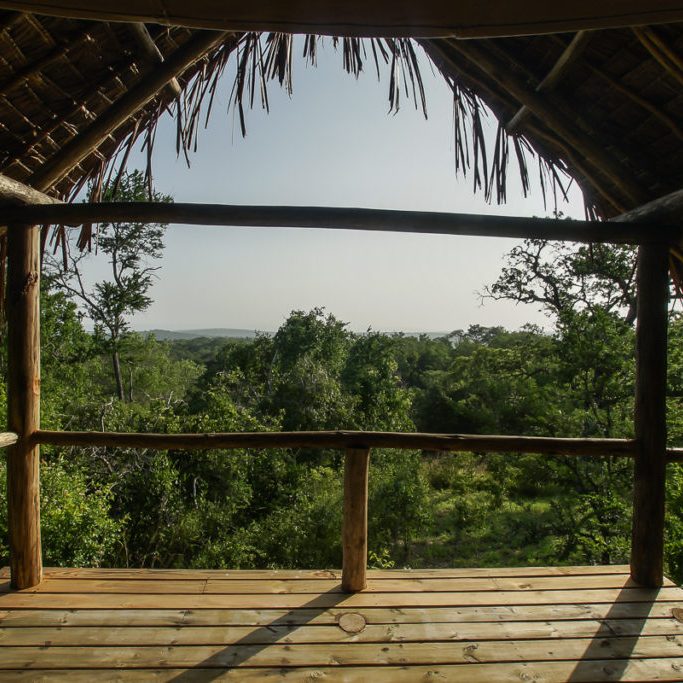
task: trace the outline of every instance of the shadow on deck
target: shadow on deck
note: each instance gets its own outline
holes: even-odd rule
[[[290,681],[468,681],[630,681],[683,679],[683,625],[672,616],[672,608],[683,607],[683,591],[670,583],[656,592],[632,586],[626,566],[592,567],[370,571],[368,589],[352,596],[340,592],[339,572],[301,571],[49,570],[38,589],[11,592],[5,583],[0,594],[0,680],[147,681],[285,680]]]

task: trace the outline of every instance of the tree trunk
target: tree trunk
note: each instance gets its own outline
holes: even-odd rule
[[[128,373],[129,377],[128,398],[128,402],[131,403],[133,402],[133,369],[132,364],[129,364]]]
[[[120,360],[118,350],[114,349],[112,356],[113,367],[116,384],[117,391],[117,395],[120,401],[124,401],[124,390],[121,373]]]

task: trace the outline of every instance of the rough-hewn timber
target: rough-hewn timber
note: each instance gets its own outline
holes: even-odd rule
[[[342,589],[347,592],[356,592],[366,588],[367,555],[368,547],[368,482],[370,450],[366,448],[348,448],[345,455],[344,477],[343,540],[343,560]]]
[[[88,446],[191,450],[214,448],[228,449],[249,448],[255,449],[280,447],[285,448],[382,448],[417,449],[439,451],[509,452],[588,456],[634,456],[636,444],[634,440],[620,439],[560,438],[515,436],[342,431],[179,434],[97,432],[66,432],[39,430],[32,435],[36,443],[66,446]]]
[[[177,0],[106,0],[95,3],[84,0],[2,0],[0,8],[66,17],[116,21],[157,23],[198,28],[244,31],[267,31],[344,36],[386,36],[431,37],[435,36],[488,37],[576,31],[582,29],[613,28],[683,20],[683,8],[674,0],[621,0],[617,3],[598,3],[587,0],[560,0],[550,3],[539,0],[525,0],[512,3],[507,0],[490,0],[485,3],[461,3],[442,0],[424,0],[418,3],[405,0],[364,0],[284,3],[278,0],[249,3],[227,0],[218,3],[210,0],[195,0],[190,4]]]
[[[404,211],[358,208],[285,206],[252,206],[209,204],[138,202],[109,202],[105,203],[20,206],[6,208],[7,221],[73,225],[120,221],[180,224],[283,228],[314,228],[500,237],[520,239],[531,238],[585,242],[619,243],[678,242],[683,236],[680,226],[655,225],[641,222],[621,223],[432,212]]]
[[[681,189],[658,198],[642,205],[632,210],[611,219],[610,222],[639,222],[666,223],[672,225],[683,223],[683,189]]]
[[[39,304],[40,282],[40,227],[23,225],[10,228],[8,239],[8,261],[7,312],[8,334],[8,428],[18,436],[18,441],[7,450],[8,523],[12,585],[17,588],[27,588],[40,583],[42,573],[40,518],[39,447],[29,438],[40,425],[40,323]]]
[[[666,437],[667,341],[669,286],[669,270],[668,249],[661,245],[643,245],[638,250],[637,292],[638,318],[636,332],[636,368],[635,433],[638,444],[634,466],[634,501],[631,558],[631,573],[634,580],[644,586],[655,587],[661,585],[663,574],[665,485],[666,471]]]
[[[634,587],[626,566],[588,567],[367,571],[367,590],[350,595],[342,592],[339,570],[305,571],[239,571],[48,569],[39,590],[12,591],[0,586],[0,679],[18,681],[171,681],[262,680],[389,681],[442,680],[478,683],[493,681],[608,681],[679,680],[683,659],[683,624],[672,615],[683,606],[683,591],[669,583],[659,591]]]
[[[0,173],[0,203],[5,204],[61,204],[61,201]]]

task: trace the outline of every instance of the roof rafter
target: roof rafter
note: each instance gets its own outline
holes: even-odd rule
[[[343,2],[328,0],[289,2],[266,0],[245,3],[241,0],[195,0],[191,3],[181,0],[102,0],[0,0],[0,8],[65,17],[106,21],[141,22],[219,30],[281,32],[362,37],[441,37],[455,35],[468,38],[573,32],[584,29],[611,28],[679,21],[683,20],[683,7],[679,0],[622,0],[605,4],[589,0],[517,0],[493,0],[465,3],[442,0],[350,0]]]
[[[129,25],[129,30],[142,54],[151,67],[158,65],[164,62],[164,58],[148,31],[144,23],[138,22],[134,22]],[[174,76],[164,88],[167,88],[171,97],[176,98],[181,95],[181,87],[177,80]]]
[[[471,62],[496,82],[522,104],[526,105],[531,113],[553,129],[557,134],[591,165],[610,180],[624,195],[631,206],[639,205],[647,201],[647,195],[636,176],[590,136],[582,131],[574,121],[545,97],[527,87],[523,80],[509,70],[502,61],[489,50],[484,50],[481,45],[468,41],[447,40],[447,44],[458,53]],[[514,63],[512,57],[508,55],[509,60]]]
[[[61,60],[68,58],[69,54],[82,45],[92,40],[90,31],[86,30],[77,36],[72,36],[69,40],[63,44],[59,44],[42,57],[35,61],[29,63],[0,84],[0,96],[6,94],[11,90],[21,85],[27,81],[32,77],[38,74],[44,69]]]
[[[539,83],[535,89],[537,93],[545,92],[553,89],[558,83],[572,64],[578,59],[589,43],[592,33],[587,31],[581,31],[576,33],[546,76]],[[529,114],[529,108],[525,105],[523,105],[505,126],[509,133],[515,131]]]
[[[634,33],[645,48],[667,71],[679,84],[683,85],[683,59],[673,50],[669,46],[664,38],[650,28],[634,28]]]
[[[610,219],[610,222],[645,222],[649,221],[660,222],[666,222],[672,224],[679,224],[683,223],[683,188],[651,201],[636,208]]]
[[[47,190],[60,180],[71,169],[92,152],[112,133],[145,105],[173,78],[179,75],[213,48],[226,41],[232,34],[217,32],[200,32],[177,50],[162,64],[144,77],[113,104],[91,124],[73,138],[61,151],[31,176],[29,184],[39,190]]]

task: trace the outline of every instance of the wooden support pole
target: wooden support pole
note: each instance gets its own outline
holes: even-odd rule
[[[343,549],[342,590],[349,593],[361,591],[366,587],[368,519],[368,475],[370,450],[365,448],[350,448],[346,450],[344,473]]]
[[[673,226],[631,221],[622,223],[434,212],[405,211],[342,207],[262,206],[148,202],[102,202],[104,203],[41,204],[9,206],[4,210],[5,220],[12,223],[75,225],[109,222],[129,222],[255,227],[333,229],[501,237],[520,239],[566,240],[584,242],[635,244],[647,241],[669,241],[676,244],[683,236],[683,231],[678,224]]]
[[[668,324],[669,274],[668,249],[666,245],[650,244],[639,247],[637,278],[637,295],[638,317],[636,332],[636,369],[635,434],[638,445],[634,467],[634,501],[631,558],[631,575],[634,581],[646,587],[660,587],[663,581],[664,508],[665,502],[666,436],[667,329]]]
[[[683,462],[683,448],[677,447],[672,448],[667,448],[667,462]]]
[[[42,579],[42,565],[40,527],[39,464],[39,446],[32,440],[33,433],[40,427],[40,330],[39,307],[40,279],[40,230],[39,226],[13,225],[8,232],[8,276],[7,299],[8,341],[8,427],[19,436],[18,442],[8,449],[7,458],[8,516],[11,580],[12,588],[23,589],[37,585]]]

